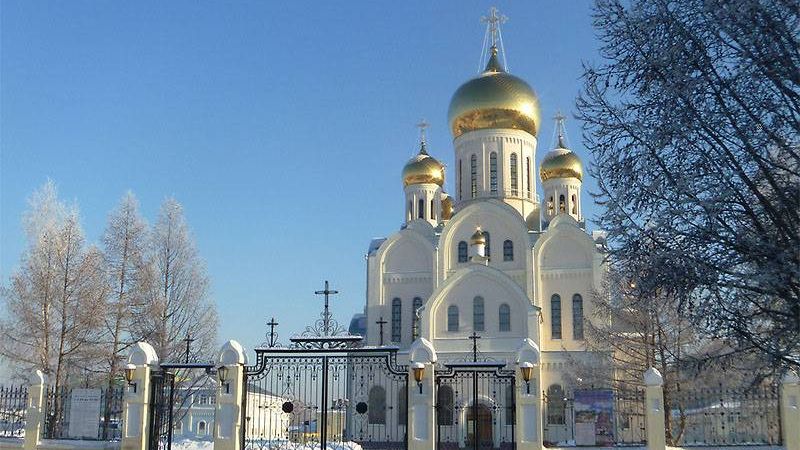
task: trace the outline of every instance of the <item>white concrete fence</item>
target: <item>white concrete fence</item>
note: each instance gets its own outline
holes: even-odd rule
[[[41,371],[35,370],[30,380],[24,439],[0,439],[0,450],[49,450],[94,449],[147,450],[149,430],[151,372],[159,369],[159,361],[155,351],[148,343],[140,342],[132,349],[128,361],[134,368],[132,378],[126,388],[124,404],[122,442],[53,441],[42,439],[45,420],[44,401],[47,381]],[[433,450],[437,440],[435,385],[437,354],[430,342],[419,338],[409,350],[408,397],[408,450]],[[242,403],[245,392],[244,380],[246,357],[243,347],[237,341],[229,341],[223,345],[217,358],[216,367],[224,366],[227,370],[226,382],[218,384],[213,435],[215,450],[241,450]],[[543,433],[540,355],[539,349],[533,341],[525,339],[516,351],[516,421],[515,434],[516,448],[520,450],[542,450]],[[644,372],[647,450],[665,450],[665,412],[663,404],[663,377],[654,367]],[[783,447],[787,450],[800,450],[800,380],[796,374],[789,373],[782,379],[780,407]]]

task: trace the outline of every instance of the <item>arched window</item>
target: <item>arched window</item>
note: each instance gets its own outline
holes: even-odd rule
[[[471,198],[477,198],[477,157],[473,154],[470,159],[471,193]]]
[[[516,154],[512,152],[510,160],[511,196],[518,196],[518,169],[517,165],[518,163]]]
[[[572,205],[572,214],[577,214],[577,205],[576,196],[574,193],[571,197]]]
[[[583,303],[582,296],[577,293],[573,295],[572,302],[573,330],[573,339],[578,340],[584,340],[583,313]]]
[[[563,389],[560,385],[554,384],[549,387],[547,391],[546,408],[547,406],[547,423],[553,425],[561,425],[565,424],[566,402]]]
[[[531,176],[532,178],[531,169],[531,159],[530,157],[526,157],[526,188],[527,194],[525,195],[529,198],[530,198],[532,194],[531,187]]]
[[[499,310],[499,331],[506,332],[511,331],[511,318],[510,309],[509,305],[504,303],[500,305]]]
[[[373,386],[370,390],[368,396],[368,424],[386,424],[386,396],[385,389],[381,386]]]
[[[452,332],[458,331],[459,327],[459,314],[458,307],[454,305],[449,305],[447,312],[447,331]]]
[[[173,435],[182,435],[183,433],[183,422],[181,421],[176,421],[173,426]]]
[[[462,190],[463,182],[463,164],[462,160],[459,159],[458,166],[458,181],[457,179],[458,188],[459,200],[463,200],[463,188]]]
[[[430,218],[431,220],[435,220],[436,219],[435,208],[435,204],[433,198],[430,202]]]
[[[554,211],[554,201],[553,196],[550,196],[548,201],[547,204],[547,210],[548,214],[552,215]]]
[[[483,231],[483,234],[485,238],[485,256],[490,259],[491,253],[491,242],[490,233],[487,231]]]
[[[565,200],[565,199],[564,195],[560,195],[559,198],[559,212],[561,213],[566,211]]]
[[[505,390],[505,425],[515,425],[515,404],[514,389],[510,385],[506,385]]]
[[[468,247],[466,242],[461,240],[458,244],[458,262],[461,263],[467,262],[468,258]]]
[[[408,215],[407,213],[408,221],[409,221],[413,219],[413,201],[409,201],[408,208]]]
[[[498,188],[497,173],[497,152],[490,152],[490,189],[493,196],[497,195]]]
[[[414,341],[419,337],[419,323],[418,312],[422,305],[422,300],[420,297],[416,297],[413,299],[412,322],[412,335]]]
[[[204,421],[200,421],[198,424],[197,431],[198,435],[203,436],[207,435],[207,423]]]
[[[510,240],[505,240],[503,244],[503,260],[506,261],[513,261],[514,257],[513,242]]]
[[[551,298],[551,339],[562,339],[561,316],[561,300],[559,294],[553,294]]]
[[[401,342],[401,329],[402,321],[401,317],[402,311],[402,303],[400,298],[394,298],[392,301],[392,307],[391,330],[391,340],[394,342]]]
[[[403,385],[398,392],[397,404],[398,406],[398,425],[407,425],[408,409],[408,402],[407,387]]]
[[[423,219],[424,219],[425,207],[425,203],[423,199],[419,199],[418,202],[418,218]]]
[[[473,301],[473,331],[484,331],[485,325],[485,319],[484,300],[481,296],[476,296]]]
[[[454,407],[454,397],[452,388],[445,385],[440,385],[437,390],[436,408],[437,412],[437,425],[453,425]]]

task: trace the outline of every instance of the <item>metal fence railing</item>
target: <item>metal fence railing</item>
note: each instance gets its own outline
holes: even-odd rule
[[[0,386],[0,437],[24,437],[25,420],[28,397],[28,391],[27,387],[21,386]]]
[[[104,388],[90,389],[72,388],[66,387],[57,389],[51,388],[46,389],[44,439],[121,440],[121,423],[123,407],[124,387],[118,386],[111,389]]]

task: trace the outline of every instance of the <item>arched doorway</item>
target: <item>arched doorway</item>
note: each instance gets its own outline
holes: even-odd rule
[[[485,448],[490,449],[494,447],[493,438],[492,414],[490,409],[484,404],[478,404],[477,407],[471,405],[467,410],[467,445],[472,448]],[[476,431],[477,433],[477,446],[475,445],[476,439]]]

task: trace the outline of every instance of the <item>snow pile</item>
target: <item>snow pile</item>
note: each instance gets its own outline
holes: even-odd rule
[[[214,442],[207,440],[199,440],[181,439],[172,442],[171,447],[172,450],[213,450],[214,446]]]
[[[297,443],[286,441],[271,441],[271,442],[255,443],[247,446],[247,450],[320,450],[320,444],[312,442],[306,443]],[[326,446],[325,450],[363,450],[363,448],[358,444],[354,442],[329,442]]]

